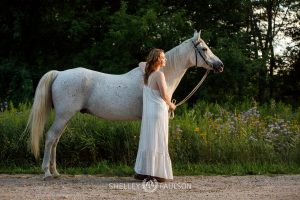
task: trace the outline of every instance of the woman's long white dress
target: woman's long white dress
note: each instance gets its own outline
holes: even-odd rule
[[[135,172],[139,174],[148,175],[168,179],[173,179],[173,175],[171,162],[168,150],[168,109],[167,105],[161,96],[159,90],[155,90],[145,85],[143,87],[143,110],[141,127],[139,145],[135,166]]]

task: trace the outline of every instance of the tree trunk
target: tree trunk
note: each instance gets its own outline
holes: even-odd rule
[[[268,53],[268,56],[270,53],[269,79],[268,87],[269,91],[269,97],[272,98],[273,96],[273,88],[274,86],[273,81],[273,77],[275,65],[275,60],[273,42],[273,37],[274,39],[273,32],[273,28],[276,28],[274,27],[273,26],[273,16],[274,0],[268,0],[267,3],[267,7],[266,5],[267,10],[268,28],[267,32],[266,43],[265,47]]]

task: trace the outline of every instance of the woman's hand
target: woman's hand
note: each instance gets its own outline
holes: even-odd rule
[[[171,110],[172,111],[176,109],[176,105],[173,103],[172,102],[169,106],[169,110]]]

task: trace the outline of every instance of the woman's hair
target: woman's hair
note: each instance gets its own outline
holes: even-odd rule
[[[163,53],[165,52],[161,49],[153,48],[155,49],[152,49],[148,55],[146,62],[145,72],[144,77],[144,84],[148,85],[148,79],[151,73],[156,70],[157,64],[156,64],[158,61],[161,53]]]

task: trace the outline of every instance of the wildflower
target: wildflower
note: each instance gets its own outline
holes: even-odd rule
[[[247,121],[251,118],[259,118],[260,116],[260,114],[258,110],[257,111],[257,107],[254,107],[250,108],[250,109],[246,111],[241,113],[241,117],[243,121]]]
[[[274,99],[271,99],[271,109],[274,110],[276,109],[276,103]]]
[[[203,142],[207,142],[206,139],[206,134],[205,133],[201,133],[200,136],[202,139],[203,140],[205,141]]]
[[[213,116],[214,115],[210,112],[209,111],[205,112],[204,117],[208,118],[212,118]]]
[[[198,128],[197,126],[194,130],[194,132],[200,132],[199,126]]]
[[[251,136],[247,139],[251,142],[256,142],[257,140],[255,137]]]
[[[289,151],[290,148],[294,148],[296,140],[294,139],[296,136],[296,132],[291,129],[290,124],[289,122],[284,120],[285,119],[271,119],[267,125],[264,136],[265,141],[272,145],[277,152],[288,151]]]
[[[183,131],[180,127],[180,125],[177,125],[175,131],[175,137],[176,139],[180,139],[181,135],[181,131],[182,133]]]
[[[181,130],[180,125],[177,125],[176,128],[175,132],[177,133],[181,133],[182,132],[182,128]]]
[[[222,119],[219,117],[214,121],[218,122],[222,122]]]

